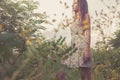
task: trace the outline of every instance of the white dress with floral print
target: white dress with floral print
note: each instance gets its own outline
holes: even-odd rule
[[[83,58],[84,54],[84,50],[86,45],[86,39],[84,34],[83,33],[83,29],[81,25],[80,27],[80,23],[79,20],[77,20],[71,25],[70,30],[71,28],[71,44],[72,48],[77,49],[75,51],[70,54],[72,55],[69,55],[66,59],[62,60],[62,63],[66,65],[71,68],[86,67],[91,67],[92,66],[92,62],[91,59],[87,62],[85,63]]]

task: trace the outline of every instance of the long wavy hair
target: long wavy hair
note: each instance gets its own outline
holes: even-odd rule
[[[88,5],[86,0],[78,0],[78,12],[81,17],[80,16],[81,20],[84,20],[86,15],[87,12],[88,14]]]

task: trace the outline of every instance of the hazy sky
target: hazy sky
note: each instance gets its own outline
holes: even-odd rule
[[[62,4],[60,4],[60,0],[39,0],[39,4],[40,4],[38,11],[41,12],[47,12],[45,13],[49,16],[48,20],[51,21],[54,19],[58,20],[54,23],[52,24],[54,25],[47,25],[43,24],[46,26],[47,26],[48,30],[48,31],[45,32],[45,35],[48,37],[52,37],[54,36],[54,32],[52,30],[53,28],[57,28],[60,22],[64,20],[62,19],[64,19],[66,15],[68,18],[71,18],[72,16],[72,6],[73,0],[61,0],[62,2]],[[99,11],[98,12],[102,9],[106,10],[107,11],[106,7],[102,4],[104,3],[101,3],[101,0],[87,0],[88,2],[90,16],[95,16],[95,10]],[[65,30],[60,30],[58,34],[57,33],[57,37],[58,35],[62,35],[66,37],[67,35],[68,39],[67,37],[68,42],[70,39],[70,32],[68,28]],[[95,37],[99,35],[93,33],[91,36],[92,38],[91,40],[93,44],[94,44],[94,43],[96,40],[97,38]],[[106,4],[112,5],[115,0],[104,0],[107,1]],[[64,7],[65,1],[69,7],[68,9],[65,9],[65,5]],[[63,17],[62,14],[63,13],[65,14]],[[57,15],[54,15],[55,14]]]
[[[54,23],[53,24],[55,25],[46,25],[48,29],[53,29],[53,28],[58,26],[61,21],[63,21],[63,20],[65,17],[66,16],[69,18],[73,17],[72,16],[72,6],[73,0],[61,0],[62,2],[62,4],[60,4],[60,0],[39,0],[39,4],[40,4],[38,11],[41,12],[46,12],[46,13],[49,17],[49,21],[52,21],[53,19],[58,20]],[[98,12],[102,9],[106,9],[104,5],[103,4],[102,2],[101,4],[101,0],[87,0],[88,2],[88,4],[90,16],[95,16],[95,10],[99,11]],[[65,9],[65,5],[64,7],[65,1],[69,7],[68,9]],[[109,2],[107,3],[111,5],[110,1],[111,2],[112,1],[113,3],[114,0],[105,0]],[[62,14],[63,13],[66,15],[62,16]],[[56,14],[56,16],[53,15]]]
[[[56,18],[57,17],[58,20],[61,20],[61,14],[64,13],[68,16],[71,17],[72,15],[72,6],[73,0],[61,0],[62,2],[62,4],[60,4],[60,0],[39,0],[40,5],[39,10],[41,12],[45,11],[51,18]],[[104,8],[104,6],[101,2],[100,0],[88,0],[89,11],[91,15],[93,15],[95,10],[99,10]],[[64,3],[66,2],[69,7],[68,9],[65,9]],[[52,15],[54,14],[58,14],[56,16],[56,17]]]

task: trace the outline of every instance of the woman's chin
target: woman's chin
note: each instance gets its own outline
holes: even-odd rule
[[[78,10],[73,9],[74,12],[78,12]]]

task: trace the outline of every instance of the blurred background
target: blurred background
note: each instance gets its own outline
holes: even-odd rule
[[[72,10],[72,6],[73,0],[0,0],[0,80],[56,80],[56,73],[64,69],[66,77],[65,75],[66,80],[80,80],[80,74],[77,69],[70,69],[61,63],[61,61],[64,57],[64,55],[69,54],[72,49],[70,43],[71,39],[70,30],[69,28],[73,19],[72,18],[73,15]],[[92,70],[92,80],[120,80],[120,44],[120,0],[87,0],[88,2],[89,12],[91,20],[91,51],[94,62],[94,64]]]

